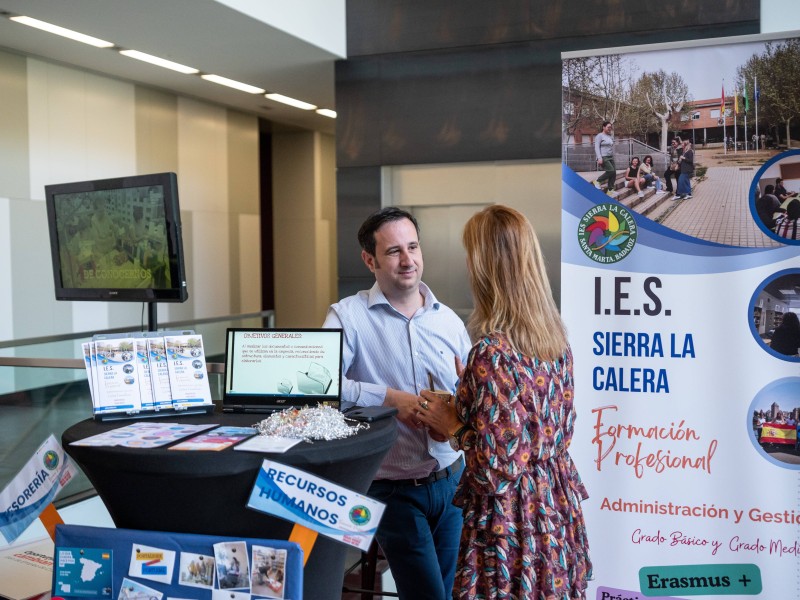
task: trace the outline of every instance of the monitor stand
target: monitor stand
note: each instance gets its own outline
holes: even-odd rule
[[[148,302],[148,331],[157,331],[157,302]]]

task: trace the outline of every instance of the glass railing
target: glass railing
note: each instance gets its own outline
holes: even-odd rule
[[[0,342],[0,490],[4,489],[51,433],[60,442],[63,431],[81,420],[92,418],[91,398],[80,345],[96,334],[124,331],[116,328],[114,331],[92,332]],[[274,311],[265,311],[260,313],[160,324],[159,330],[192,330],[202,336],[207,359],[212,400],[219,402],[222,396],[225,332],[228,327],[274,327]],[[57,501],[57,506],[64,506],[93,494],[92,484],[80,471],[77,477],[67,485]]]

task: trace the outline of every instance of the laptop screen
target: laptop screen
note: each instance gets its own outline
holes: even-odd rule
[[[226,335],[225,384],[223,399],[223,410],[237,412],[267,412],[294,407],[325,405],[340,409],[342,366],[342,352],[343,334],[341,329],[258,329],[229,328]]]

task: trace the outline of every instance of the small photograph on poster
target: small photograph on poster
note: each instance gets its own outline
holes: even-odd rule
[[[763,232],[777,241],[787,244],[800,244],[800,151],[792,150],[777,155],[766,163],[759,169],[752,188],[751,211],[756,222]]]
[[[251,590],[253,595],[271,598],[284,599],[287,554],[287,550],[255,545],[252,548],[252,585]]]
[[[181,585],[205,588],[209,589],[213,587],[215,576],[215,559],[213,556],[183,552],[180,555],[180,568],[178,582]]]
[[[219,587],[221,590],[250,588],[249,561],[247,547],[245,541],[219,543],[214,545],[214,551],[216,562],[216,570]]]
[[[750,304],[751,332],[758,343],[766,352],[779,359],[794,362],[800,362],[800,269],[790,269],[774,274],[762,283],[753,294]]]
[[[162,600],[163,593],[155,589],[149,587],[139,582],[127,578],[123,578],[119,594],[116,600]]]
[[[788,377],[772,382],[759,391],[752,403],[747,417],[751,420],[751,440],[759,453],[770,462],[788,469],[800,470],[800,398],[800,377]]]

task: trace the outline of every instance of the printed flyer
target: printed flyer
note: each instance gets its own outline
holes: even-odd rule
[[[798,488],[800,465],[800,327],[800,198],[800,116],[781,100],[798,94],[784,74],[800,70],[800,41],[752,36],[744,40],[638,48],[620,55],[599,51],[563,55],[562,253],[561,306],[575,358],[576,428],[570,451],[591,497],[583,503],[594,571],[587,599],[642,600],[647,597],[690,598],[799,598],[800,510]]]

